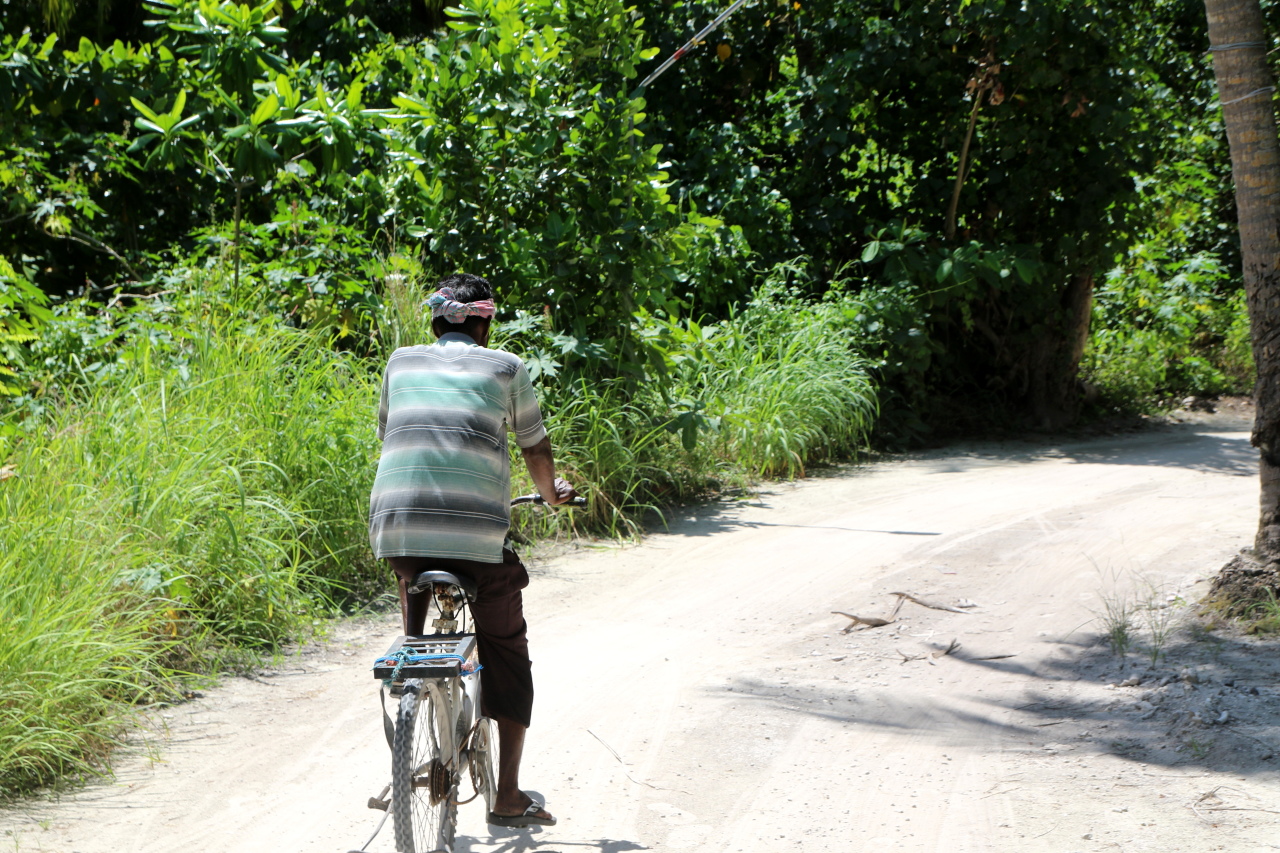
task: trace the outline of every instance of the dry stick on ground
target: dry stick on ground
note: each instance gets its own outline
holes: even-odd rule
[[[1241,807],[1208,805],[1202,807],[1201,804],[1211,799],[1219,802],[1223,802],[1221,798],[1216,795],[1219,790],[1226,790],[1241,794],[1251,799],[1258,799],[1247,793],[1224,785],[1220,785],[1203,794],[1189,805],[1192,810],[1201,820],[1210,821],[1200,813],[1201,809],[1208,812],[1225,811],[1255,811],[1273,814],[1280,814],[1280,812],[1266,809]]]
[[[840,615],[852,620],[850,624],[842,630],[842,633],[850,633],[857,625],[861,624],[870,628],[879,627],[889,624],[894,620],[887,620],[874,617],[866,618],[840,611],[831,611],[835,615]]]
[[[903,600],[909,600],[921,606],[932,609],[963,614],[969,614],[968,610],[961,609],[949,606],[925,601],[909,593],[901,592],[894,592],[889,594],[899,597],[898,607],[900,608]]]
[[[849,633],[858,625],[864,625],[869,628],[881,627],[892,623],[896,620],[904,602],[908,600],[930,609],[966,614],[971,611],[925,601],[912,594],[903,592],[895,592],[890,594],[897,596],[898,600],[893,611],[887,619],[875,617],[862,617],[842,611],[832,611],[833,615],[840,615],[852,620],[851,624],[842,630],[842,633]]]

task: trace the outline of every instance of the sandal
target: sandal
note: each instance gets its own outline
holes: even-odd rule
[[[555,817],[550,816],[548,812],[546,817],[540,816],[537,812],[545,812],[543,804],[534,799],[521,815],[502,815],[492,812],[488,814],[487,823],[494,826],[518,828],[524,828],[531,825],[548,826],[554,826],[557,822]]]

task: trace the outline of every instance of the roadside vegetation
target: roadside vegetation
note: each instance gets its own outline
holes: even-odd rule
[[[1045,3],[1040,15],[999,0],[928,4],[835,1],[754,3],[646,92],[635,83],[715,10],[698,3],[423,2],[182,0],[124,5],[12,0],[0,25],[0,672],[0,797],[102,770],[133,709],[179,697],[191,675],[241,666],[387,587],[365,544],[366,501],[377,451],[372,424],[381,364],[395,347],[430,340],[419,305],[430,282],[457,269],[485,274],[499,287],[499,343],[524,357],[540,393],[561,467],[592,498],[591,508],[519,518],[520,537],[633,536],[665,508],[769,477],[795,477],[873,445],[900,449],[999,424],[1053,429],[1085,417],[1159,409],[1186,396],[1245,392],[1253,378],[1229,217],[1229,173],[1197,4]]]
[[[358,356],[334,347],[330,333],[292,327],[262,313],[257,290],[234,291],[230,269],[184,270],[178,291],[123,308],[62,302],[47,334],[28,347],[39,392],[12,402],[0,499],[0,578],[0,696],[0,783],[9,794],[58,777],[80,777],[100,767],[132,706],[177,699],[191,674],[236,668],[310,630],[316,618],[371,599],[387,589],[387,576],[368,551],[365,518],[377,453],[374,424],[381,355]],[[561,467],[593,499],[590,510],[525,517],[519,535],[542,539],[577,532],[622,536],[637,533],[648,512],[763,475],[796,475],[815,462],[848,456],[864,445],[875,416],[875,396],[863,361],[829,331],[848,307],[836,302],[816,306],[768,289],[737,313],[717,325],[649,322],[641,331],[660,339],[668,382],[559,380],[544,361],[539,384]],[[377,334],[397,341],[426,340],[417,296],[399,322],[392,302],[378,314]],[[552,338],[539,320],[511,324],[534,353]],[[400,284],[420,295],[423,281]]]

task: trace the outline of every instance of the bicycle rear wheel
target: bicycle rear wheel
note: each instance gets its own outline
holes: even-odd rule
[[[454,740],[448,722],[449,708],[436,683],[429,680],[410,679],[405,684],[398,712],[392,750],[392,815],[397,850],[403,853],[452,853],[456,822],[457,773],[452,761]]]

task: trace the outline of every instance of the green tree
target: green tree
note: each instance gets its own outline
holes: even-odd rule
[[[815,258],[815,279],[825,282],[842,270],[870,286],[915,290],[916,328],[927,333],[935,355],[916,401],[944,396],[1015,408],[1042,424],[1057,425],[1074,417],[1077,399],[1075,373],[1087,331],[1093,282],[1125,246],[1136,194],[1133,175],[1149,167],[1159,152],[1161,128],[1150,117],[1145,87],[1151,79],[1138,10],[1132,4],[982,0],[906,4],[885,0],[851,3],[820,0],[811,3],[769,2],[738,13],[715,38],[721,44],[690,56],[687,65],[659,80],[649,98],[659,108],[653,135],[668,144],[676,164],[704,163],[691,148],[736,145],[743,153],[730,166],[751,178],[741,187],[722,169],[705,192],[732,210],[753,190],[761,200],[777,191],[790,217],[781,241],[768,232],[769,215],[755,217],[764,230],[747,230],[747,242],[773,260],[798,245]],[[696,4],[649,4],[644,9],[666,28],[684,36]],[[674,177],[692,186],[709,182],[680,167]]]

